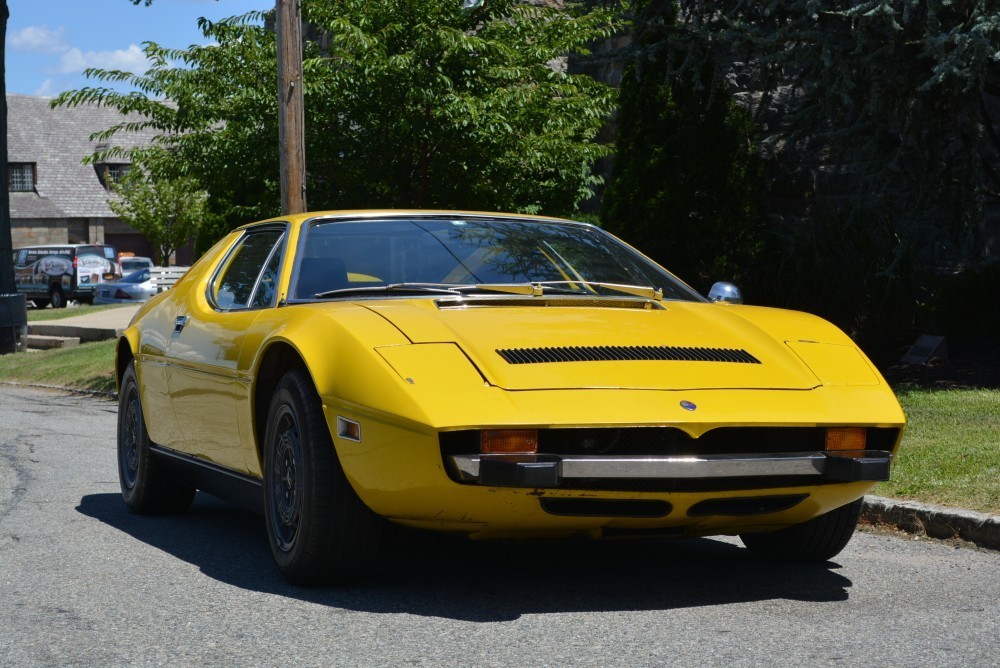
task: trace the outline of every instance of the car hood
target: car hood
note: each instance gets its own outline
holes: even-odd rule
[[[455,343],[490,384],[510,390],[613,388],[670,390],[742,388],[807,390],[824,384],[796,350],[781,337],[739,313],[745,307],[689,302],[653,302],[620,300],[615,307],[578,300],[571,306],[565,302],[500,298],[472,306],[449,305],[447,300],[395,300],[364,305],[394,324],[412,343]],[[806,324],[816,321],[822,325],[804,327],[847,339],[826,322],[807,316]],[[807,330],[794,342],[803,345],[815,343]],[[838,345],[866,364],[852,345]],[[874,374],[868,373],[866,384],[877,384]],[[774,313],[764,319],[773,325]]]

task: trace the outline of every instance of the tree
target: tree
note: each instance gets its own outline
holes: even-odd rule
[[[758,272],[754,263],[760,251],[764,234],[764,196],[766,192],[763,163],[754,142],[758,134],[749,113],[734,102],[723,81],[714,79],[714,63],[699,43],[675,44],[671,37],[675,29],[676,5],[648,0],[634,4],[633,45],[622,79],[616,141],[617,150],[610,182],[603,198],[601,216],[606,227],[647,252],[703,292],[716,280],[734,280],[743,283]]]
[[[995,54],[1000,52],[1000,14],[996,0],[844,0],[825,2],[810,0],[724,0],[720,1],[682,0],[678,38],[708,44],[720,55],[716,78],[730,76],[734,60],[742,64],[740,75],[753,79],[752,87],[762,93],[757,108],[758,119],[770,125],[776,159],[789,166],[797,164],[814,171],[822,165],[832,180],[847,181],[850,198],[832,204],[847,220],[888,218],[899,236],[899,261],[912,249],[918,261],[929,265],[943,260],[974,261],[983,257],[982,208],[985,201],[1000,198],[1000,136],[996,124],[1000,78]],[[814,194],[823,195],[823,183]]]
[[[208,193],[199,189],[196,179],[189,177],[178,177],[155,179],[142,169],[134,167],[114,185],[114,192],[120,195],[120,199],[108,199],[108,205],[122,220],[146,236],[156,249],[158,264],[162,266],[168,264],[170,255],[193,237],[208,215],[207,201]]]
[[[462,11],[458,2],[431,0],[391,0],[376,3],[353,0],[317,0],[304,6],[306,20],[317,39],[307,44],[304,59],[307,173],[311,205],[315,208],[380,207],[430,207],[571,213],[601,180],[589,170],[594,160],[610,151],[592,140],[614,107],[614,90],[587,77],[568,73],[559,63],[566,55],[585,52],[585,44],[616,29],[610,12],[527,6],[504,0],[489,2],[474,11]],[[130,83],[142,94],[122,94],[104,87],[90,87],[61,95],[54,104],[103,104],[144,115],[146,120],[127,120],[94,138],[99,140],[140,127],[152,127],[164,132],[159,148],[110,149],[96,159],[119,155],[156,167],[158,173],[195,176],[211,194],[212,210],[228,216],[228,225],[278,213],[278,179],[274,33],[256,24],[268,13],[253,13],[216,23],[202,21],[201,28],[214,45],[173,51],[148,42],[144,49],[153,66],[145,75],[105,70],[88,70],[92,79]],[[223,232],[213,228],[201,246]]]

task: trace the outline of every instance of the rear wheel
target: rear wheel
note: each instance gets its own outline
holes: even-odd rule
[[[163,469],[150,453],[151,442],[147,433],[138,390],[138,385],[134,362],[130,362],[122,380],[119,398],[117,447],[120,484],[125,505],[134,512],[145,514],[182,512],[189,507],[195,494],[194,488],[176,483],[170,480]]]
[[[272,398],[265,432],[264,473],[265,517],[272,553],[280,572],[290,583],[304,585],[348,581],[362,575],[377,555],[383,521],[364,505],[343,473],[323,414],[321,403],[307,374],[300,370],[291,370],[281,379]]]
[[[64,308],[67,304],[66,299],[61,287],[55,286],[50,289],[49,296],[49,301],[53,308]]]
[[[802,562],[824,562],[838,554],[849,543],[857,525],[864,499],[859,500],[836,509],[806,522],[773,532],[740,535],[742,542],[755,554],[765,558],[779,561]]]

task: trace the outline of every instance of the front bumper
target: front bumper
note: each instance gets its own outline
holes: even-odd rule
[[[630,456],[538,455],[448,455],[445,459],[460,482],[497,487],[517,487],[540,488],[572,487],[574,482],[591,481],[645,481],[783,478],[801,479],[801,484],[814,484],[821,481],[836,482],[888,481],[893,456],[890,452],[879,450],[859,450],[855,451],[781,453],[728,455]]]

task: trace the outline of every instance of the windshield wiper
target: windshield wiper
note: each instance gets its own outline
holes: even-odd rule
[[[344,296],[355,294],[384,293],[437,294],[460,295],[461,293],[458,289],[466,286],[442,284],[409,282],[403,282],[381,285],[348,287],[316,293],[315,298],[324,298]]]
[[[585,295],[594,293],[586,288],[601,288],[661,301],[663,294],[662,290],[648,286],[642,286],[581,280],[562,280],[558,281],[548,281],[517,283],[478,284],[472,285],[454,285],[453,289],[464,293],[475,291],[489,291],[538,297],[552,293]]]
[[[652,287],[579,280],[562,280],[518,283],[458,284],[405,282],[382,285],[348,287],[316,293],[315,297],[320,299],[358,294],[397,293],[408,294],[432,294],[459,295],[480,291],[540,297],[551,293],[587,295],[596,293],[590,292],[585,288],[601,288],[662,301],[662,289],[656,289]]]

